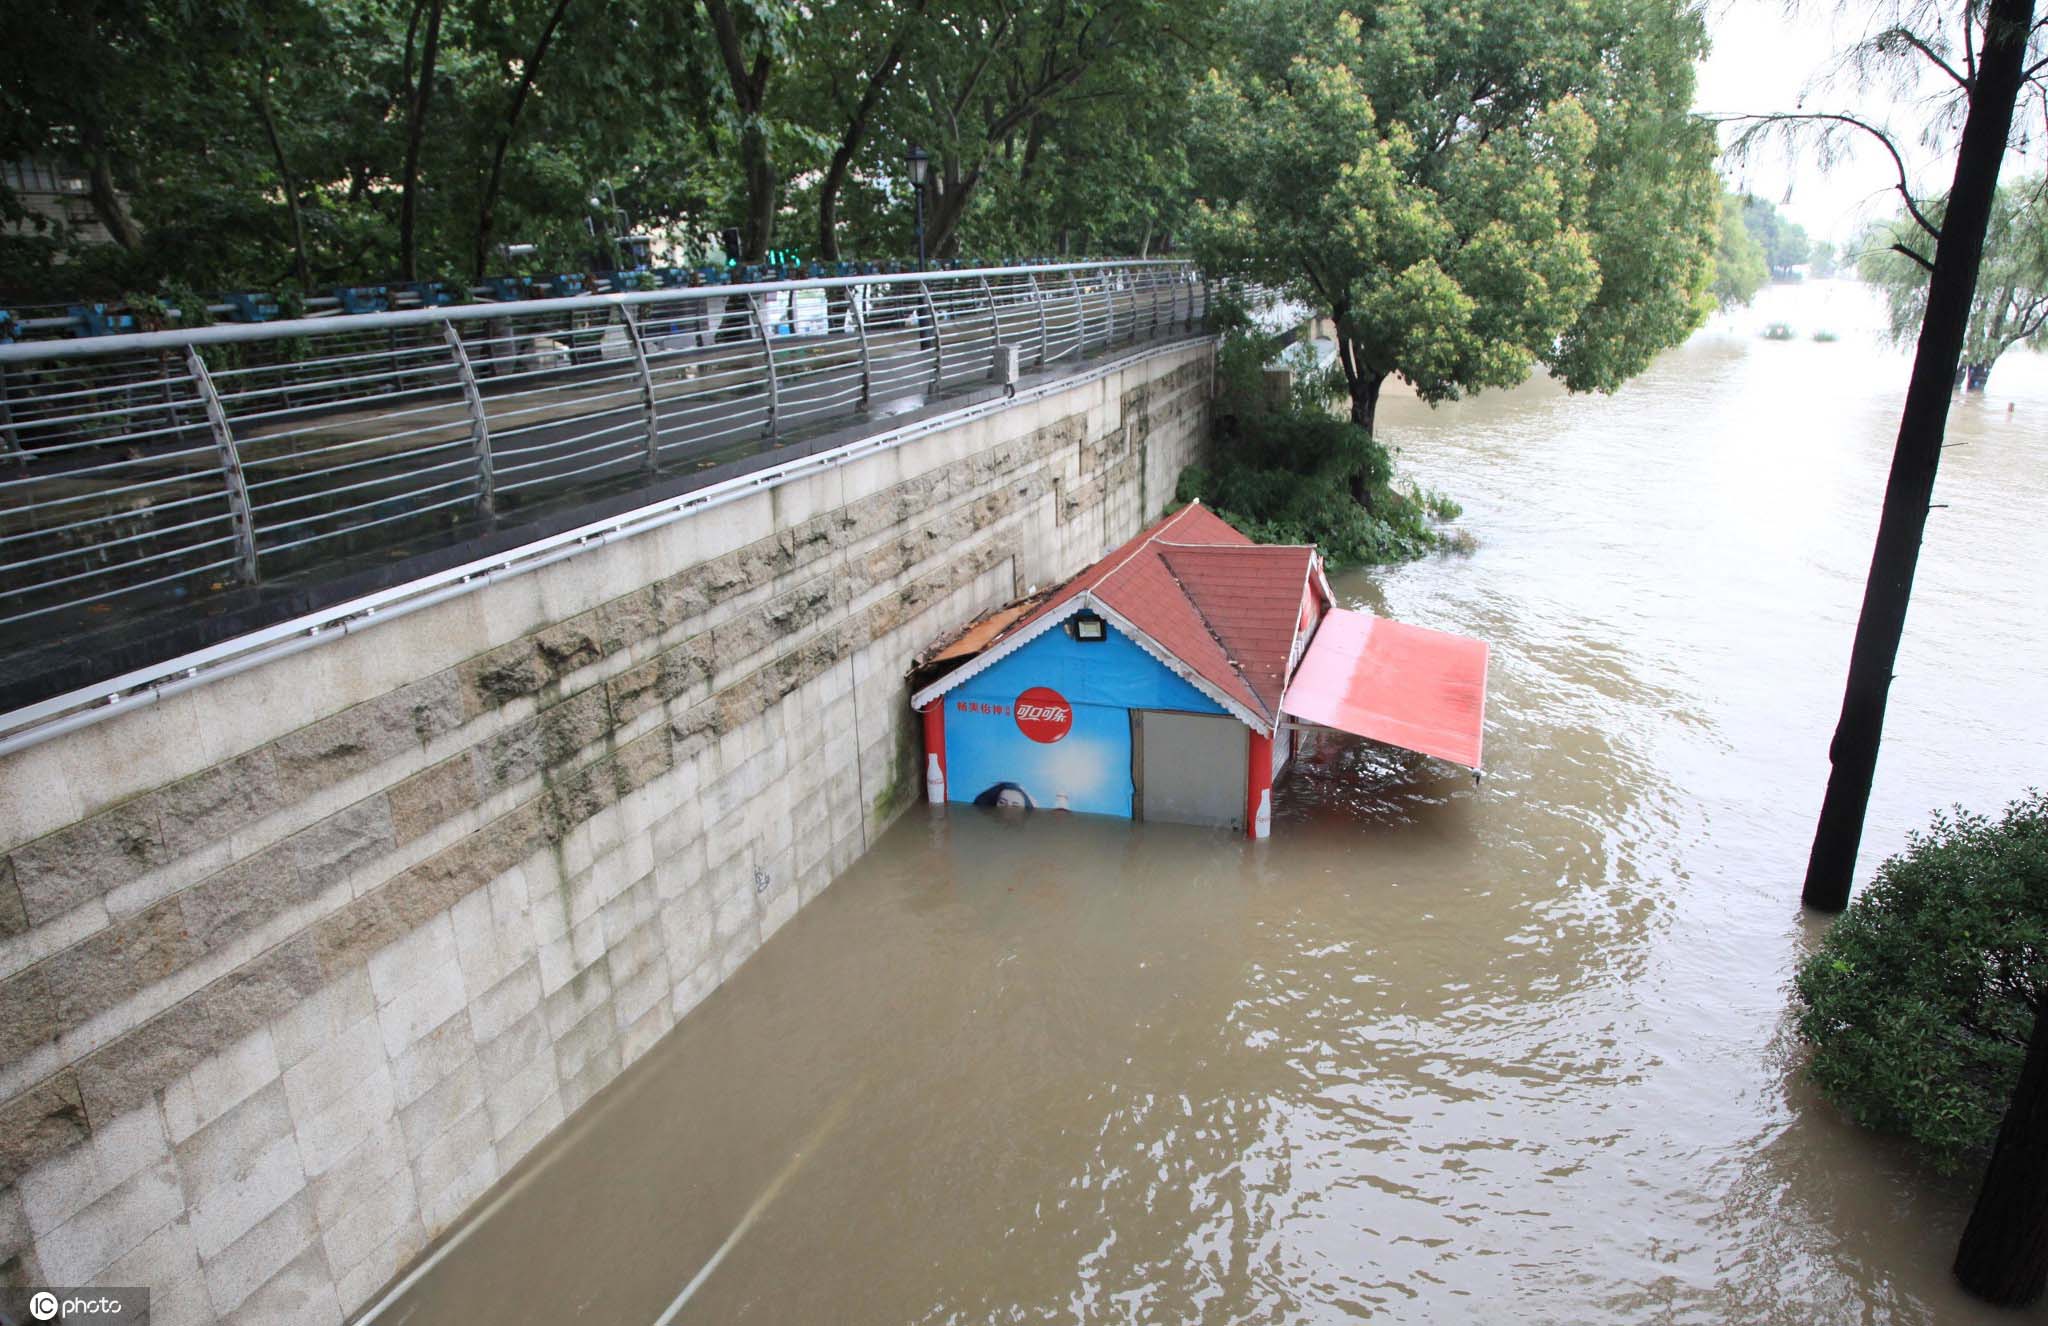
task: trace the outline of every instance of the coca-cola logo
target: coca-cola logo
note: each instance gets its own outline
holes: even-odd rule
[[[1031,740],[1049,744],[1061,740],[1071,730],[1073,717],[1072,708],[1063,696],[1048,687],[1029,688],[1018,696],[1013,707],[1014,718],[1020,731]]]

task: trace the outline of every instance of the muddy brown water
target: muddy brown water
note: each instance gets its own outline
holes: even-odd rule
[[[397,1322],[789,1323],[1150,1322],[1965,1322],[1989,1319],[1946,1276],[1974,1180],[1929,1174],[1898,1146],[1849,1127],[1802,1083],[1784,1022],[1789,974],[1824,924],[1799,912],[1798,886],[1905,376],[1904,357],[1874,342],[1875,310],[1860,286],[1769,289],[1753,308],[1717,322],[1613,398],[1572,398],[1543,383],[1438,409],[1390,401],[1385,425],[1409,470],[1461,499],[1478,554],[1335,579],[1340,597],[1404,618],[1493,641],[1486,780],[1353,744],[1324,743],[1285,786],[1269,843],[1165,826],[918,807],[542,1152],[508,1200],[468,1230],[379,1319]],[[2047,776],[2048,364],[2016,354],[1956,413],[1911,619],[1862,864],[1864,876],[1939,804],[1993,807]],[[1766,343],[1755,332],[1781,318],[1803,339]]]

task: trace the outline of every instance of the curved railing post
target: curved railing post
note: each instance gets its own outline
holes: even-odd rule
[[[1077,356],[1085,353],[1087,342],[1087,319],[1084,293],[1077,273],[1070,270],[1067,275],[1073,288],[1076,314],[1076,341],[1075,348]]]
[[[935,394],[943,382],[944,356],[943,341],[940,332],[935,303],[932,297],[930,280],[920,275],[917,281],[926,317],[930,326],[934,365],[930,390]]]
[[[470,426],[472,452],[476,473],[478,512],[487,518],[495,514],[495,478],[488,422],[473,363],[466,347],[452,321],[442,321],[441,326],[444,338],[449,347],[463,393]]]
[[[985,275],[977,274],[977,282],[988,304],[991,337],[990,360],[992,365],[995,358],[995,347],[1002,344],[1002,331],[993,288]]]
[[[257,553],[254,536],[253,515],[244,472],[224,408],[209,372],[196,346],[187,345],[186,362],[202,405],[216,449],[229,509],[236,551],[237,574],[246,582],[255,583],[258,579]]]
[[[779,424],[779,387],[773,347],[773,340],[766,319],[766,312],[757,293],[749,293],[745,298],[755,334],[760,337],[763,349],[767,395],[767,418],[764,431],[768,437],[777,436]]]
[[[1043,290],[1038,284],[1035,273],[1027,273],[1026,279],[1029,285],[1037,315],[1039,330],[1039,347],[1037,365],[1042,368],[1048,362],[1049,344],[1049,334],[1046,307],[1046,298]]]
[[[26,475],[28,471],[28,455],[15,428],[11,400],[11,389],[4,365],[0,365],[0,441],[4,441],[4,447],[0,447],[0,451],[10,458],[21,474]]]
[[[870,404],[872,375],[871,352],[865,318],[860,311],[860,287],[847,287],[847,304],[850,319],[858,338],[860,369],[860,383],[859,408],[865,408]]]
[[[659,435],[659,418],[649,362],[645,349],[638,313],[634,305],[621,303],[619,309],[624,332],[640,378],[645,436],[643,470],[652,475],[658,469]]]

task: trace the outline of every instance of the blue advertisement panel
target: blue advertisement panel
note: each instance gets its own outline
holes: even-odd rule
[[[948,800],[1013,805],[1130,817],[1133,793],[1129,709],[1140,708],[1222,713],[1217,705],[1111,628],[1102,641],[1079,642],[1057,627],[944,696]]]

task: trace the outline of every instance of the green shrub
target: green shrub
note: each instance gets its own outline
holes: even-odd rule
[[[1409,488],[1409,495],[1423,506],[1432,519],[1442,522],[1452,522],[1463,516],[1463,508],[1459,503],[1440,491],[1412,483]]]
[[[1961,811],[1939,816],[1880,868],[1876,879],[1841,916],[1796,975],[1799,1035],[1815,1048],[1808,1073],[1826,1096],[1862,1125],[1910,1137],[1944,1168],[1954,1169],[1987,1153],[2018,1077],[2035,1014],[2048,990],[2048,800],[2035,790],[2009,806],[1998,821]]]
[[[206,298],[188,285],[166,281],[154,291],[127,291],[119,302],[136,317],[138,328],[144,331],[187,330],[212,324],[213,319]]]
[[[1446,496],[1410,484],[1405,492],[1393,487],[1394,466],[1388,450],[1363,429],[1332,412],[1333,397],[1342,395],[1342,380],[1334,366],[1298,370],[1286,401],[1269,402],[1263,371],[1280,350],[1278,339],[1241,326],[1227,335],[1219,355],[1215,442],[1210,463],[1184,469],[1175,494],[1181,502],[1199,499],[1247,535],[1261,542],[1317,544],[1332,565],[1409,561],[1446,547],[1469,550],[1470,538],[1452,540],[1436,528],[1437,522],[1455,519],[1462,509]],[[1356,489],[1366,493],[1363,505],[1353,496]]]

